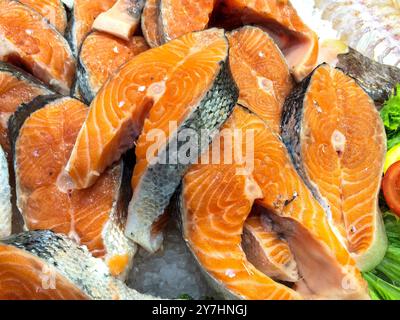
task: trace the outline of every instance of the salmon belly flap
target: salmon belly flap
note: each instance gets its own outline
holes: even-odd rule
[[[113,274],[122,277],[126,275],[136,248],[123,234],[122,226],[124,222],[129,194],[129,184],[123,185],[124,181],[128,182],[124,177],[124,167],[122,163],[118,163],[105,172],[92,187],[85,190],[73,191],[65,189],[62,173],[70,154],[80,128],[87,115],[88,109],[84,104],[70,97],[42,96],[35,99],[29,104],[21,106],[10,120],[12,138],[14,142],[13,148],[14,152],[17,196],[17,206],[25,221],[25,227],[29,230],[50,230],[67,235],[78,243],[86,245],[94,256],[104,258]]]
[[[275,234],[283,235],[286,243],[285,249],[289,256],[293,255],[297,268],[292,265],[290,271],[297,270],[301,280],[292,275],[291,280],[296,284],[294,288],[303,298],[342,299],[368,299],[367,287],[351,256],[332,230],[323,209],[313,196],[295,170],[285,146],[278,135],[271,130],[266,123],[240,106],[236,106],[233,114],[225,126],[241,130],[254,129],[254,170],[246,176],[253,182],[247,190],[253,191],[253,200],[250,204],[244,194],[231,194],[235,188],[224,185],[225,179],[219,175],[223,168],[238,175],[237,164],[219,166],[210,164],[198,165],[192,167],[184,178],[183,189],[181,197],[184,232],[187,242],[197,258],[208,273],[216,277],[216,270],[222,274],[232,274],[228,263],[212,262],[212,257],[218,259],[221,255],[219,245],[230,244],[241,247],[231,239],[231,219],[228,214],[230,208],[240,207],[236,203],[247,200],[247,205],[243,210],[241,218],[237,217],[236,235],[244,233],[244,241],[248,240],[248,225],[254,217],[247,218],[257,207],[257,212],[273,222],[273,230],[276,239],[281,240]],[[271,249],[272,245],[251,239],[249,243],[258,244],[258,248],[250,247],[243,243],[245,251],[257,249],[265,255],[266,249]],[[282,278],[282,274],[275,275],[271,269],[263,268],[262,262],[256,260],[248,254],[249,259],[263,271],[276,279]],[[239,281],[245,288],[251,288],[254,284],[235,277],[234,268],[231,282]],[[230,280],[218,275],[217,280],[230,289]],[[218,253],[214,253],[214,248],[209,247],[215,232]],[[220,210],[218,214],[210,214],[215,207]],[[241,264],[248,265],[248,261],[245,255]],[[227,256],[231,250],[224,248]],[[275,256],[270,254],[268,262]],[[232,210],[238,215],[239,210]],[[262,230],[258,230],[259,236]],[[324,275],[320,275],[323,269]],[[233,198],[238,195],[239,199]]]
[[[44,17],[63,35],[65,31],[67,26],[67,15],[63,4],[61,0],[39,0],[41,1],[33,0],[20,0],[20,2],[30,7],[39,13]]]
[[[293,81],[286,61],[282,53],[268,33],[257,27],[245,26],[229,33],[228,37],[230,45],[230,51],[229,55],[232,74],[239,89],[239,104],[246,107],[267,122],[272,129],[279,133],[280,129],[283,104],[293,87]]]
[[[159,0],[158,5],[158,32],[161,43],[165,43],[190,32],[200,31],[206,29],[210,20],[214,7],[217,0],[200,0],[196,1],[180,0]]]
[[[20,104],[29,102],[34,98],[40,95],[52,94],[51,90],[35,78],[22,70],[4,62],[0,62],[0,142],[1,146],[7,154],[9,159],[11,160],[11,151],[8,132],[8,120],[17,109]]]
[[[62,94],[69,94],[71,90],[75,77],[75,72],[76,64],[70,48],[67,42],[61,34],[45,19],[38,12],[23,4],[17,1],[7,0],[0,0],[0,36],[2,40],[0,44],[0,60],[21,66],[56,91]]]
[[[74,0],[71,16],[68,29],[66,33],[66,36],[70,45],[74,55],[77,57],[79,53],[81,45],[88,34],[92,29],[93,24],[96,18],[102,13],[108,10],[115,4],[116,0],[99,0],[95,1],[91,0]]]
[[[215,10],[215,24],[230,29],[245,25],[256,25],[262,27],[275,41],[286,57],[290,70],[298,82],[304,79],[316,66],[318,58],[319,47],[317,34],[313,31],[305,24],[289,1],[273,0],[219,0]]]
[[[148,46],[143,37],[136,36],[127,41],[123,40],[102,32],[93,32],[86,37],[81,47],[79,57],[77,74],[79,89],[83,97],[84,101],[90,104],[100,89],[111,75],[117,72],[120,67],[137,55],[147,50]]]
[[[273,225],[267,216],[259,214],[249,216],[244,225],[242,237],[242,246],[248,259],[256,268],[277,281],[296,282],[300,280],[297,264],[287,241],[282,235],[275,231]],[[253,205],[252,214],[255,211]]]
[[[363,90],[351,79],[338,70],[323,64],[306,80],[299,86],[287,100],[285,105],[283,125],[283,138],[289,149],[296,167],[307,184],[326,211],[330,221],[355,258],[360,269],[366,271],[373,269],[382,259],[386,250],[387,242],[378,202],[381,181],[386,150],[386,138],[383,124],[373,102]]]
[[[301,295],[289,288],[273,280],[250,263],[241,245],[244,225],[252,209],[254,200],[263,196],[260,188],[250,173],[245,173],[246,169],[243,164],[200,164],[192,166],[184,178],[183,183],[180,204],[184,237],[194,255],[208,277],[224,296],[230,298],[278,300],[301,299]],[[240,112],[239,107],[235,107],[234,112],[222,129],[229,130],[233,128],[243,128],[243,123],[237,123]],[[211,148],[208,152],[211,159],[213,153]],[[224,153],[223,140],[220,151]]]

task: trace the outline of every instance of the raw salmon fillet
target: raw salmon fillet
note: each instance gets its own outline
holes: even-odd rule
[[[128,41],[135,32],[140,25],[140,19],[145,2],[145,0],[117,0],[112,8],[100,14],[96,19],[93,24],[93,29],[100,31],[106,32],[115,36],[123,39]]]
[[[61,34],[56,31],[41,15],[32,9],[16,1],[6,0],[0,0],[0,37],[2,40],[0,44],[0,60],[7,61],[21,65],[35,76],[62,94],[69,94],[75,77],[75,62],[68,44]]]
[[[294,91],[285,104],[283,138],[291,151],[295,164],[312,191],[326,210],[333,223],[347,243],[349,250],[353,253],[359,267],[364,271],[372,270],[382,259],[386,250],[387,243],[378,201],[386,149],[386,139],[384,127],[379,114],[376,110],[374,103],[355,81],[341,72],[326,65],[322,65]]]
[[[0,61],[0,144],[8,155],[10,155],[10,146],[8,132],[8,121],[11,115],[13,114],[20,104],[30,102],[35,96],[50,94],[51,92],[44,84],[22,70],[11,65]]]
[[[105,172],[91,188],[79,191],[66,191],[62,189],[62,173],[72,149],[79,131],[88,113],[88,108],[81,102],[70,97],[61,98],[54,96],[43,96],[37,98],[27,105],[20,108],[11,119],[12,135],[14,142],[16,182],[17,194],[17,205],[23,216],[27,230],[50,230],[67,235],[78,243],[86,245],[94,256],[105,258],[111,273],[117,276],[124,275],[129,267],[136,248],[123,234],[121,227],[125,220],[127,201],[129,197],[129,179],[124,178],[124,169],[121,163],[115,165]]]
[[[30,7],[39,13],[44,17],[63,35],[65,31],[67,26],[67,15],[62,1],[58,0],[20,0],[20,2]]]
[[[280,132],[281,117],[283,105],[293,86],[293,82],[286,61],[280,50],[270,36],[264,31],[257,27],[246,26],[231,32],[228,35],[230,46],[230,65],[233,77],[239,89],[239,103],[252,111],[264,120],[278,133]]]
[[[158,32],[162,43],[164,43],[188,33],[203,30],[207,28],[216,0],[199,0],[195,1],[187,0],[159,0]]]
[[[259,270],[273,279],[283,281],[292,282],[296,282],[299,280],[299,276],[296,262],[287,242],[282,236],[275,232],[270,224],[263,223],[263,216],[259,215],[252,215],[245,221],[242,238],[242,246],[249,261]]]
[[[107,271],[107,267],[104,262],[93,257],[88,251],[86,247],[80,246],[63,235],[54,233],[47,231],[32,231],[19,234],[0,240],[0,300],[85,300],[89,299],[98,300],[148,300],[156,298],[141,294],[134,290],[127,287],[119,280],[112,277]]]
[[[288,0],[220,0],[216,16],[219,17],[217,23],[221,24],[227,28],[237,27],[243,25],[255,24],[264,28],[276,42],[284,54],[288,62],[291,71],[297,80],[301,80],[307,76],[316,66],[318,58],[318,37],[301,19],[294,8]]]
[[[159,0],[146,0],[146,1],[141,18],[141,27],[143,35],[150,47],[156,47],[161,45],[161,40],[159,35],[158,26],[158,12]]]
[[[278,135],[272,131],[264,121],[240,107],[236,107],[233,114],[227,123],[233,128],[243,131],[252,130],[254,139],[254,171],[250,175],[254,182],[250,190],[254,190],[256,185],[261,192],[254,199],[265,215],[273,221],[277,232],[284,235],[295,258],[300,276],[302,280],[296,283],[296,287],[303,296],[309,298],[338,299],[368,299],[367,286],[349,253],[332,230],[324,211],[303,182],[291,162],[290,156]],[[223,166],[199,165],[193,167],[185,177],[182,200],[184,211],[183,225],[188,242],[197,257],[209,273],[215,270],[226,272],[229,264],[225,265],[225,269],[221,268],[224,264],[213,260],[213,257],[219,257],[214,248],[208,247],[213,238],[219,246],[219,251],[228,255],[233,251],[225,246],[233,243],[225,240],[232,232],[232,220],[229,215],[229,207],[233,210],[234,217],[241,218],[237,223],[240,228],[234,228],[235,232],[241,234],[246,219],[253,207],[244,195],[234,189],[234,185],[226,186],[224,177],[219,175]],[[224,165],[237,174],[251,172],[251,166],[245,165],[242,172],[236,170],[237,162],[234,161],[232,165]],[[251,283],[239,280],[243,288],[252,287]],[[246,204],[241,215],[238,214],[241,203]],[[324,270],[324,277],[320,276],[315,270]],[[217,216],[211,215],[213,210],[219,210]],[[203,171],[208,174],[203,176]],[[201,231],[196,231],[198,227]]]
[[[207,89],[206,85],[211,83],[222,55],[227,52],[227,42],[222,29],[212,29],[203,32],[190,34],[160,47],[149,50],[135,57],[127,63],[107,81],[91,104],[88,116],[79,134],[66,170],[72,181],[70,187],[80,189],[90,187],[105,169],[120,158],[122,154],[133,146],[136,139],[142,131],[144,121],[153,105],[157,105],[156,110],[162,110],[168,106],[174,106],[177,114],[171,113],[171,120],[180,120],[176,116],[185,117],[185,112],[189,112],[186,104],[196,98]],[[186,73],[192,74],[193,87],[190,93],[185,89],[186,83],[181,76]],[[201,78],[199,72],[204,72]]]
[[[189,34],[180,38],[177,43],[192,43],[189,53],[176,67],[173,76],[169,76],[158,84],[165,90],[162,97],[151,108],[136,146],[136,164],[132,179],[133,196],[129,206],[129,211],[125,234],[150,252],[158,251],[162,243],[163,236],[157,224],[188,167],[197,160],[202,151],[206,150],[210,141],[220,127],[226,120],[237,101],[238,95],[235,84],[230,74],[228,60],[228,42],[222,29],[210,29],[205,31]],[[162,132],[158,139],[153,138]],[[185,144],[189,136],[191,140]]]
[[[79,51],[82,43],[86,36],[92,29],[93,23],[98,15],[108,10],[115,4],[116,0],[74,0],[73,10],[71,15],[70,26],[67,35],[68,40],[71,46],[71,48],[75,56],[78,56]]]
[[[132,37],[128,42],[108,34],[99,32],[94,32],[87,36],[82,45],[79,57],[78,78],[80,91],[86,103],[90,103],[106,81],[111,76],[124,64],[130,60],[135,56],[149,49],[147,44],[143,37]]]
[[[184,237],[197,260],[204,270],[207,276],[226,298],[257,299],[278,300],[301,299],[300,294],[285,286],[274,281],[251,264],[241,246],[244,223],[252,208],[255,199],[262,197],[262,192],[251,174],[238,174],[238,170],[244,170],[243,164],[216,164],[204,165],[200,164],[192,166],[183,181],[183,188],[181,196],[181,208]],[[236,111],[233,116],[228,120],[224,128],[236,127]],[[210,156],[213,157],[210,149]]]

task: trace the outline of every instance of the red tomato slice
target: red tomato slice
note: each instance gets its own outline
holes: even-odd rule
[[[389,167],[384,177],[382,184],[383,192],[386,202],[389,207],[396,215],[400,216],[400,160]]]

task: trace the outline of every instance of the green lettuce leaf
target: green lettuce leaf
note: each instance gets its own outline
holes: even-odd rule
[[[400,143],[400,84],[398,84],[395,91],[389,99],[389,100],[385,102],[383,109],[381,111],[381,117],[385,126],[388,139],[388,150]]]
[[[384,213],[385,227],[389,242],[389,246],[383,260],[373,271],[364,273],[362,274],[367,281],[369,286],[370,297],[375,300],[400,300],[400,218],[388,211]]]

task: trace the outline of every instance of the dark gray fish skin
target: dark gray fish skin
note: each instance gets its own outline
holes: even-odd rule
[[[34,112],[42,108],[49,103],[63,97],[58,94],[52,94],[48,95],[39,96],[34,99],[29,103],[20,105],[14,114],[10,118],[8,122],[9,134],[10,143],[13,157],[15,160],[15,148],[16,142],[18,138],[20,130],[24,123],[27,118]]]
[[[86,104],[90,105],[90,104],[96,95],[96,94],[95,90],[91,87],[90,82],[88,69],[87,71],[85,64],[82,60],[80,54],[79,54],[77,70],[77,83],[76,85],[83,100]]]
[[[127,300],[152,300],[157,298],[147,295],[141,294],[134,290],[129,288],[121,281],[116,279],[109,274],[108,269],[104,262],[100,259],[94,258],[88,251],[86,247],[79,246],[74,242],[63,235],[57,234],[47,231],[33,231],[21,233],[0,241],[0,243],[14,247],[24,251],[40,259],[45,263],[54,267],[61,274],[90,298],[97,300],[112,300],[116,299]]]
[[[340,69],[345,73],[356,80],[358,84],[362,87],[375,102],[379,109],[385,101],[387,101],[396,85],[400,83],[400,69],[396,67],[381,64],[363,55],[357,51],[349,47],[349,53],[338,55],[338,64],[335,66]]]
[[[156,240],[149,238],[150,234],[143,234],[143,227],[150,229],[154,221],[163,213],[175,191],[179,185],[183,176],[191,164],[195,163],[204,150],[204,146],[211,142],[214,135],[211,134],[207,137],[202,137],[202,139],[207,139],[206,143],[199,142],[199,149],[191,153],[188,158],[188,164],[175,163],[161,164],[157,163],[149,166],[142,177],[138,187],[134,192],[128,211],[128,218],[125,233],[127,236],[150,252],[154,252],[158,250],[162,242],[162,234]],[[230,72],[229,66],[229,62],[221,63],[221,68],[219,73],[216,78],[212,87],[205,95],[198,105],[194,112],[187,118],[170,139],[165,148],[158,153],[160,159],[169,159],[169,155],[173,155],[172,158],[178,159],[177,155],[186,142],[180,141],[176,138],[179,132],[189,129],[199,135],[201,130],[207,130],[211,133],[220,128],[230,115],[238,99],[238,90]],[[177,141],[174,146],[170,141]]]
[[[118,186],[116,190],[109,190],[115,193],[112,207],[109,214],[109,220],[102,233],[102,237],[106,251],[106,257],[121,254],[128,254],[130,259],[136,254],[136,245],[124,236],[123,227],[126,221],[128,205],[132,195],[132,191],[131,187],[130,178],[132,174],[132,165],[126,159],[128,155],[112,166],[109,170],[116,171],[116,176],[119,177]],[[50,103],[60,99],[74,99],[69,97],[64,97],[55,93],[54,95],[40,96],[31,101],[30,103],[21,105],[9,120],[10,135],[9,134],[14,162],[13,164],[14,172],[18,173],[17,167],[15,150],[21,128],[30,115],[40,109],[45,107]],[[19,217],[24,217],[20,201],[24,198],[19,186],[19,177],[16,173],[15,181],[15,195],[16,211]],[[124,280],[131,267],[131,262],[119,277]]]
[[[78,47],[76,38],[74,34],[74,29],[76,24],[75,19],[74,11],[74,7],[72,7],[69,14],[69,18],[67,26],[65,33],[65,38],[69,44],[72,52],[75,58],[79,57],[78,56],[78,53],[80,48]]]
[[[315,70],[310,75],[297,85],[286,99],[282,110],[281,135],[283,141],[287,148],[294,166],[306,185],[319,203],[323,206],[325,210],[330,210],[325,202],[319,192],[308,178],[302,159],[301,150],[301,126],[303,115],[303,102]]]
[[[53,92],[48,86],[38,79],[32,75],[18,67],[13,65],[6,62],[0,61],[0,72],[4,72],[12,74],[13,76],[22,81],[30,82],[31,83],[38,87],[43,88],[43,90],[47,91],[48,93],[49,94]]]
[[[143,9],[145,5],[145,0],[129,0],[130,5],[128,6],[127,11],[129,15],[136,19],[140,19]]]

